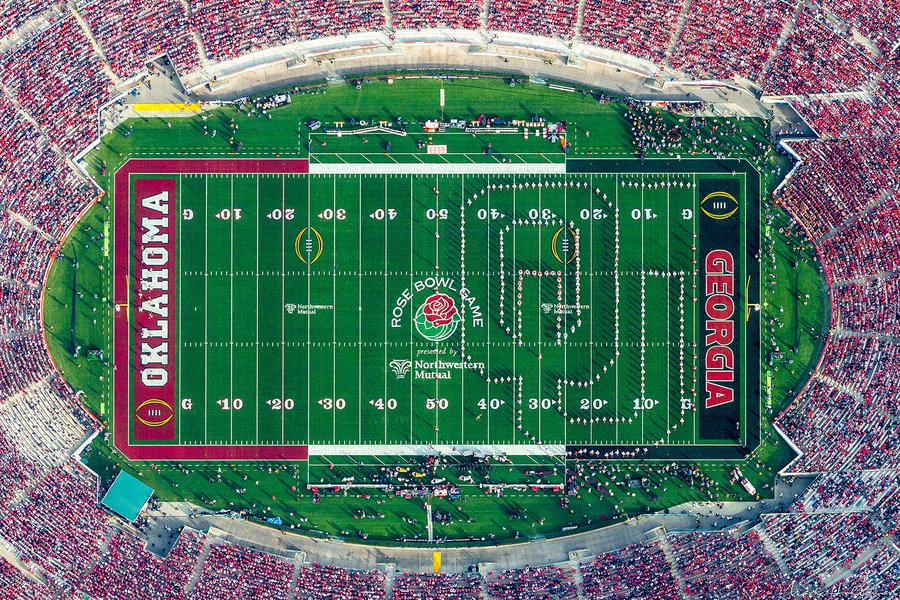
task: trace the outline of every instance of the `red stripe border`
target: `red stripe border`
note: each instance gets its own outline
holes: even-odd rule
[[[132,445],[129,439],[129,369],[128,324],[126,311],[115,311],[113,319],[114,351],[114,409],[113,430],[115,447],[131,460],[306,460],[308,456],[308,445]],[[128,161],[116,171],[114,179],[114,257],[113,268],[115,305],[128,303],[127,277],[129,266],[129,230],[131,211],[131,199],[128,191],[131,174],[199,174],[222,173],[259,174],[292,174],[309,172],[309,160],[291,159],[134,159]]]

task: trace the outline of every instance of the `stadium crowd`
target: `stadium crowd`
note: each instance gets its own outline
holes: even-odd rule
[[[200,34],[208,57],[212,60],[222,60],[235,57],[265,47],[284,44],[297,39],[292,24],[295,18],[294,11],[294,3],[287,0],[274,0],[263,3],[240,0],[192,0],[191,26]]]
[[[768,2],[764,0],[702,0],[693,4],[670,61],[674,67],[702,78],[728,79],[737,74],[755,81],[760,77],[767,62],[775,52],[778,39],[786,24],[793,15],[793,6],[785,2]]]
[[[842,21],[847,23],[858,30],[876,46],[879,51],[886,55],[896,50],[900,37],[900,5],[890,0],[873,0],[866,2],[855,2],[851,0],[815,0],[815,2]]]
[[[393,29],[414,29],[439,28],[462,29],[479,29],[482,25],[484,4],[473,0],[391,0],[390,7]]]
[[[55,468],[33,487],[21,501],[7,508],[2,515],[4,539],[13,544],[22,562],[48,578],[56,580],[61,587],[78,580],[100,556],[102,546],[107,543],[110,519],[97,503],[96,482],[84,474],[65,468]]]
[[[113,84],[101,58],[94,52],[93,47],[74,18],[69,17],[48,25],[42,33],[24,40],[0,57],[0,81],[16,102],[35,120],[52,142],[71,155],[81,150],[97,137],[97,113],[99,107],[109,96]],[[69,48],[61,53],[60,48]]]
[[[580,568],[583,578],[584,592],[588,598],[610,598],[618,600],[665,600],[679,595],[679,586],[673,575],[671,567],[658,543],[646,545],[636,544],[611,553],[599,555],[593,561],[581,564]]]
[[[21,2],[17,0],[3,0],[0,4],[0,14],[4,15],[0,23],[0,39],[8,36],[16,32],[22,25],[40,15],[49,9],[52,3],[50,0],[36,0],[28,2]]]
[[[488,596],[500,600],[517,600],[523,598],[531,598],[537,600],[575,600],[578,596],[578,591],[575,583],[573,571],[556,566],[547,566],[534,568],[528,567],[516,570],[506,570],[498,574],[489,573],[488,577],[495,576],[487,585]]]
[[[891,470],[873,471],[843,471],[824,473],[820,475],[797,501],[790,507],[789,512],[811,513],[826,512],[843,512],[851,510],[870,510],[879,504],[888,500],[892,503],[900,488],[900,473]]]
[[[282,600],[288,598],[294,565],[287,560],[246,547],[229,544],[216,544],[204,560],[200,575],[191,597],[197,600],[214,600],[227,596],[268,600]]]
[[[883,545],[881,549],[855,568],[849,576],[840,580],[826,591],[822,596],[828,600],[841,600],[849,598],[895,598],[900,591],[900,551],[892,541]]]
[[[480,575],[473,573],[402,573],[394,578],[393,599],[398,600],[441,600],[445,598],[454,598],[458,600],[476,600],[483,597],[484,581]]]
[[[660,62],[664,59],[671,40],[676,30],[682,6],[681,0],[653,0],[645,2],[635,2],[628,0],[586,0],[581,36],[586,43],[630,54],[654,62]]]
[[[669,537],[678,569],[685,583],[685,591],[689,597],[696,596],[709,599],[752,598],[786,598],[792,582],[781,572],[775,559],[767,552],[759,535],[755,530],[741,535],[727,531],[719,533],[691,533]]]
[[[547,2],[536,0],[528,0],[521,2],[513,0],[497,0],[489,3],[488,14],[488,29],[514,32],[570,40],[574,37],[577,20],[578,3],[573,0],[554,0]]]
[[[827,93],[858,89],[869,81],[876,69],[872,58],[854,42],[851,35],[836,29],[823,15],[805,8],[800,12],[787,39],[775,55],[769,70],[762,77],[761,86],[773,95]]]
[[[880,533],[873,525],[869,513],[847,512],[836,514],[784,513],[762,515],[762,528],[778,549],[785,562],[792,580],[815,590],[839,570],[848,568],[857,556],[873,545]]]
[[[483,15],[481,4],[463,0],[392,0],[387,11],[381,1],[326,0],[302,5],[284,0],[256,3],[245,0],[78,0],[59,18],[47,0],[7,1],[0,2],[0,278],[0,534],[17,564],[0,556],[0,598],[49,598],[75,589],[97,598],[219,598],[223,594],[259,598],[385,598],[388,590],[385,574],[296,562],[184,530],[164,560],[148,552],[139,538],[112,526],[112,518],[98,505],[96,481],[69,461],[69,453],[95,426],[49,363],[40,321],[40,292],[46,269],[69,225],[98,192],[68,161],[97,138],[97,110],[112,98],[114,84],[137,75],[149,59],[165,53],[182,72],[264,48],[306,39],[384,29],[386,12],[394,28],[481,28],[582,41],[674,67],[699,78],[746,76],[772,94],[786,96],[822,139],[791,144],[802,163],[775,196],[812,234],[828,274],[835,314],[822,367],[776,422],[803,453],[790,468],[823,474],[786,513],[763,515],[761,525],[745,532],[677,534],[650,545],[636,544],[569,567],[547,566],[490,573],[397,574],[392,581],[393,598],[577,598],[576,566],[587,597],[670,598],[684,592],[706,598],[788,597],[791,578],[829,598],[896,596],[900,587],[900,553],[888,535],[899,532],[897,406],[900,365],[900,154],[894,142],[900,94],[896,50],[900,35],[900,7],[889,1],[813,0],[795,13],[790,3],[755,0],[701,0],[684,13],[679,0],[586,0],[580,28],[578,1],[496,0]],[[703,118],[663,119],[640,102],[629,102],[628,115],[639,155],[724,155],[722,148],[751,156],[768,141],[745,135],[738,122],[714,126]],[[582,462],[576,475],[584,483],[597,473],[599,462]],[[853,37],[853,30],[867,37],[876,52]],[[702,473],[683,474],[702,489]],[[25,23],[34,30],[12,39]]]
[[[111,68],[119,77],[128,78],[141,71],[148,60],[165,53],[184,71],[192,70],[199,65],[200,59],[196,44],[190,33],[186,6],[177,0],[81,0],[79,11],[91,30]]]
[[[184,529],[164,560],[145,550],[141,540],[129,533],[119,532],[110,539],[109,544],[101,559],[88,571],[84,573],[76,587],[96,600],[117,600],[130,597],[136,600],[172,600],[184,598],[188,583],[198,564],[204,542],[202,537],[191,530]]]
[[[355,571],[347,570],[333,566],[314,563],[301,566],[296,583],[296,598],[307,600],[329,600],[333,598],[351,598],[355,600],[380,600],[386,597],[385,577],[383,573],[377,570],[367,571]]]

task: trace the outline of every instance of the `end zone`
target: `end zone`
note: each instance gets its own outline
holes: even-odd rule
[[[176,429],[175,376],[169,360],[171,350],[176,348],[175,331],[172,321],[175,313],[168,308],[175,303],[174,277],[168,275],[176,263],[174,229],[169,227],[169,219],[177,213],[177,183],[175,179],[148,178],[135,181],[135,192],[142,200],[141,206],[133,208],[130,192],[131,176],[192,173],[308,173],[308,160],[211,159],[141,159],[127,161],[115,174],[114,193],[114,330],[114,445],[130,460],[305,460],[308,456],[308,445],[173,445]],[[141,238],[137,239],[138,227],[131,229],[135,218],[142,219]],[[135,273],[141,268],[141,277],[132,277],[132,259]],[[140,298],[141,310],[133,310]]]

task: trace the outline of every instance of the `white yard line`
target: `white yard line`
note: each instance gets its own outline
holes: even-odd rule
[[[255,430],[256,428],[255,443],[259,445],[259,404],[260,400],[259,385],[259,279],[259,231],[262,214],[261,216],[259,197],[259,176],[257,173],[256,178],[256,213],[257,217],[256,222],[256,273],[255,282],[256,286],[255,290],[256,302],[256,322],[255,357],[256,361],[255,380],[256,404],[255,409],[256,413]]]
[[[514,394],[513,402],[514,403],[512,431],[513,435],[512,442],[515,443],[517,426],[517,417],[518,413],[515,407],[520,405],[521,399],[518,394]],[[512,272],[515,273],[517,264],[516,253],[516,235],[517,227],[514,223],[512,228],[513,236],[513,243]],[[517,345],[518,339],[516,336],[512,349],[512,371],[514,379],[518,377],[518,373],[516,367]],[[513,205],[512,218],[516,219],[516,204],[517,198],[516,189],[516,177],[513,173],[513,183],[512,187],[513,193]],[[518,319],[514,318],[511,327],[512,331],[518,336],[518,331],[516,325]],[[515,318],[516,305],[514,303],[513,314]],[[512,297],[515,298],[515,292]]]
[[[568,421],[565,415],[568,411],[568,384],[563,385],[563,404],[560,414],[563,421],[563,444],[568,440],[567,425]],[[568,181],[568,176],[563,176],[564,208],[562,220],[564,230],[564,235],[568,235],[568,209],[567,205]],[[562,267],[563,277],[563,304],[568,305],[568,272],[567,265],[564,263]],[[563,345],[563,375],[564,379],[568,379],[567,356],[567,341],[560,340]],[[564,326],[563,332],[565,333],[567,328],[567,322],[563,320]],[[576,245],[575,252],[579,250]]]
[[[336,315],[337,311],[336,296],[336,255],[335,251],[337,247],[336,237],[337,223],[336,216],[337,212],[336,201],[336,185],[337,177],[332,177],[333,187],[332,212],[333,216],[332,225],[333,234],[332,269],[333,280],[332,295],[332,326],[332,396],[337,402],[336,379]],[[336,419],[337,405],[332,411],[333,429],[332,439],[336,440]],[[357,403],[359,406],[359,398],[357,398]]]
[[[380,163],[374,166],[367,163],[332,163],[310,164],[310,174],[372,174],[373,168],[382,174],[419,174],[434,174],[438,175],[457,174],[470,174],[474,171],[471,163],[427,163],[423,162],[411,163]],[[526,175],[551,174],[562,174],[566,172],[564,163],[502,163],[498,162],[492,163],[479,163],[477,169],[479,174],[484,175],[488,174],[505,175],[513,174]]]
[[[666,282],[666,314],[668,319],[672,318],[670,299],[671,277],[671,257],[670,253],[671,239],[671,220],[670,195],[671,185],[666,185],[666,192],[667,199],[666,208],[666,218],[667,230],[666,243],[667,249],[666,260],[667,258],[666,271],[667,275]],[[671,427],[670,423],[671,409],[671,368],[670,359],[671,351],[670,344],[671,320],[667,320],[666,332],[666,353],[667,357],[666,366],[666,415],[667,419],[666,438],[666,442],[669,443]],[[671,177],[667,174],[666,178],[667,184],[671,183]]]
[[[230,216],[229,220],[230,230],[230,269],[229,276],[230,290],[229,294],[230,304],[230,338],[229,351],[230,355],[229,368],[229,395],[231,399],[232,409],[229,413],[230,427],[229,442],[234,444],[233,428],[234,406],[234,383],[233,379],[234,361],[234,334],[233,330],[234,300],[234,288],[233,284],[234,262],[234,198],[233,190],[234,175],[230,175]]]
[[[641,283],[640,324],[641,330],[640,335],[641,339],[640,354],[640,374],[641,380],[640,389],[641,409],[640,413],[641,417],[641,443],[645,443],[645,415],[646,411],[644,402],[646,394],[645,383],[646,370],[645,367],[646,356],[645,343],[645,329],[646,325],[645,321],[646,301],[645,283],[646,279],[644,274],[645,266],[645,225],[647,218],[646,212],[645,191],[645,179],[643,174],[641,177],[641,209],[642,213],[641,224]]]
[[[208,175],[204,175],[204,180],[205,189],[204,198],[204,217],[205,221],[204,234],[204,445],[208,439],[208,413],[209,409],[208,402],[208,300],[208,223]]]
[[[460,395],[461,399],[460,406],[460,425],[461,429],[459,442],[462,443],[465,439],[464,429],[465,423],[465,374],[461,372],[460,383]],[[461,242],[460,247],[461,269],[461,288],[466,288],[465,275],[465,270],[463,267],[465,260],[465,250]],[[465,175],[461,175],[461,195],[460,199],[461,221],[465,214],[465,188],[464,181]],[[465,302],[460,302],[462,321],[460,326],[463,336],[465,333]],[[461,351],[463,355],[460,360],[465,361],[465,343],[461,344]],[[464,241],[464,228],[461,224],[461,241]]]
[[[409,237],[410,277],[410,290],[413,290],[413,275],[415,271],[414,264],[413,241],[414,237],[413,224],[413,210],[414,206],[413,199],[413,188],[414,175],[409,175],[410,190],[409,195],[409,221],[410,233]],[[410,414],[409,425],[410,427],[409,440],[410,445],[414,442],[413,437],[413,383],[414,374],[411,366],[409,374],[409,396]],[[410,362],[412,366],[414,360],[413,347],[413,317],[412,306],[409,310],[410,321],[409,326],[409,340]]]
[[[491,346],[490,339],[491,324],[489,319],[486,318],[487,328],[487,359],[486,363],[487,385],[487,423],[486,440],[490,445],[490,437],[491,397],[491,379],[490,350]],[[487,257],[486,270],[487,268],[487,302],[489,307],[491,298],[491,283],[492,277],[490,273],[491,269],[491,243],[490,234],[493,227],[493,220],[487,220],[486,233]],[[490,203],[491,185],[490,174],[487,177],[487,214],[490,219]]]
[[[435,177],[435,193],[434,197],[435,207],[435,254],[434,267],[439,266],[440,259],[439,254],[439,226],[440,220],[439,216],[440,204],[440,199],[439,195],[440,191],[440,178],[437,174]],[[437,377],[434,378],[435,384],[435,427],[434,444],[439,443],[440,407],[439,381]],[[438,269],[435,269],[435,278],[439,277]],[[435,355],[437,355],[438,343],[435,343]],[[434,370],[437,374],[437,360],[434,361],[435,366]]]
[[[177,378],[176,383],[178,388],[176,399],[178,414],[178,420],[176,424],[178,431],[178,437],[179,445],[182,445],[182,405],[181,401],[182,391],[182,353],[179,346],[183,341],[181,328],[183,318],[182,303],[180,296],[176,295],[176,302],[178,302],[178,317],[176,347],[179,347],[177,361]],[[182,255],[181,251],[182,231],[182,221],[177,210],[175,213],[177,221],[177,260],[180,262]],[[178,175],[178,189],[177,193],[178,203],[178,211],[182,208],[182,174]],[[181,294],[182,290],[181,281],[181,268],[176,271],[177,281],[176,294]]]
[[[589,268],[591,273],[590,280],[590,302],[593,303],[594,299],[594,278],[593,261],[594,253],[593,248],[595,240],[594,238],[593,199],[594,195],[593,178],[593,174],[589,174],[589,209],[591,217],[589,228],[590,230],[590,247]],[[593,368],[594,343],[593,336],[594,329],[593,316],[589,320],[589,341],[591,349],[589,363],[589,374],[591,386],[595,384]],[[589,434],[589,443],[593,445],[593,430],[594,426],[593,401],[593,395],[592,393],[590,413]],[[591,306],[591,315],[594,314],[594,306]]]
[[[693,258],[697,266],[699,261],[699,244],[699,240],[697,237],[697,229],[698,189],[697,173],[693,177],[693,193],[692,191],[694,213],[693,226],[694,254]],[[698,432],[697,432],[699,420],[699,389],[695,394],[694,398],[696,403],[694,412],[693,425],[694,433],[692,442],[696,445]],[[696,343],[698,336],[698,311],[697,304],[695,304],[693,318],[693,343]],[[694,289],[694,297],[696,298],[699,293],[697,267],[695,266],[693,271]]]
[[[619,303],[617,299],[614,303],[615,307],[614,329],[615,367],[615,408],[616,412],[615,425],[615,436],[616,444],[619,444],[619,406],[620,402],[619,393],[619,366],[620,362],[619,347]],[[615,190],[615,210],[614,261],[614,278],[615,298],[619,299],[619,280],[618,276],[619,266],[618,262],[619,250],[619,175],[616,173],[614,182]]]
[[[387,219],[385,214],[383,233],[384,264],[383,279],[384,307],[386,311],[388,306],[388,282],[387,278],[388,266],[388,260],[387,256],[388,242]],[[385,317],[384,323],[383,336],[383,373],[384,377],[383,384],[383,400],[386,404],[388,397],[387,387],[388,385],[388,349],[387,331],[388,321]],[[383,174],[384,210],[387,211],[387,174]],[[384,443],[387,444],[388,418],[388,412],[385,404],[384,417]],[[412,368],[408,376],[413,377]],[[410,434],[412,434],[412,425],[410,425]]]
[[[310,348],[311,320],[311,315],[307,313],[307,374],[306,378],[307,388],[307,437],[312,441],[311,420],[312,405],[311,390],[311,383],[310,379],[311,371],[310,358],[311,352]],[[306,200],[307,210],[307,219],[306,223],[307,227],[311,226],[311,182],[312,176],[307,173],[307,196]],[[309,257],[307,254],[306,269],[307,291],[307,304],[311,304],[310,299],[310,272]],[[285,199],[283,193],[282,207],[284,210]],[[284,312],[283,300],[282,302],[282,316]],[[282,425],[284,420],[282,412]]]
[[[357,341],[358,357],[358,396],[357,400],[358,410],[358,440],[362,441],[362,404],[363,400],[361,367],[362,363],[362,336],[361,332],[362,314],[362,207],[362,178],[361,174],[358,178],[359,187],[358,196],[358,263],[357,270],[358,292],[358,337]],[[385,411],[385,421],[387,417],[387,411]]]
[[[541,325],[541,318],[540,297],[542,288],[540,283],[542,280],[538,277],[538,301],[536,304],[538,327],[538,376],[536,384],[537,390],[536,394],[538,402],[537,410],[538,416],[538,426],[537,439],[538,443],[542,442],[542,427],[543,401],[542,387],[543,383],[542,376],[542,354],[543,332]],[[539,221],[537,229],[539,234],[538,239],[538,269],[543,270],[542,253],[542,244],[540,240],[540,235],[542,226]],[[538,219],[540,220],[542,216],[542,195],[543,185],[538,185]],[[538,177],[538,183],[543,184],[542,180]]]
[[[280,246],[281,250],[282,266],[281,272],[282,288],[281,302],[279,308],[281,316],[281,390],[280,400],[282,400],[281,423],[281,443],[284,444],[284,415],[283,404],[285,396],[285,320],[284,312],[285,298],[285,221],[284,217],[285,209],[285,186],[286,176],[282,173],[282,201],[281,206],[282,242]]]

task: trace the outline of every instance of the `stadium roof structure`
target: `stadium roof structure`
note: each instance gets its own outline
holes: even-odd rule
[[[130,522],[134,521],[146,505],[154,490],[126,472],[120,471],[110,488],[102,500],[102,504],[126,519]]]

